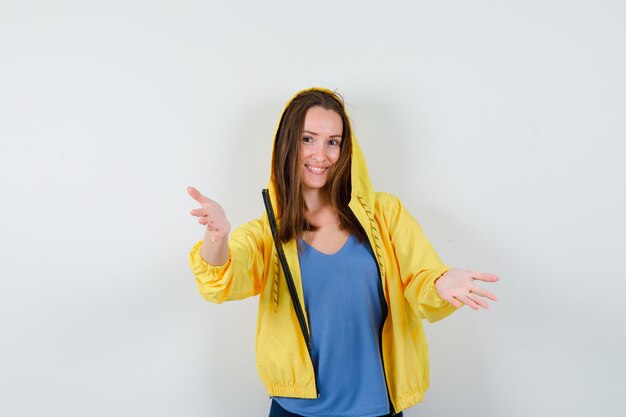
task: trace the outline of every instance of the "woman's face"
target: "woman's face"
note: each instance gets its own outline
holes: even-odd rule
[[[299,158],[303,190],[308,191],[315,189],[320,190],[326,184],[331,170],[339,158],[343,131],[343,123],[340,115],[332,110],[328,110],[318,106],[313,106],[306,112],[299,154]]]

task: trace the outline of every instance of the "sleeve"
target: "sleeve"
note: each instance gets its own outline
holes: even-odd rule
[[[400,272],[405,298],[417,316],[430,322],[434,322],[443,319],[457,309],[441,297],[435,287],[435,281],[450,269],[447,265],[442,262],[423,232],[419,224],[408,211],[397,197],[388,195],[390,207],[386,212],[390,237]]]
[[[229,257],[225,264],[218,266],[211,265],[204,261],[200,254],[202,240],[194,245],[189,256],[189,265],[195,277],[199,292],[208,302],[223,303],[224,301],[237,300],[257,295],[261,292],[263,281],[264,262],[263,243],[263,234],[264,228],[262,219],[257,219],[239,227],[232,232],[229,237],[228,247]]]

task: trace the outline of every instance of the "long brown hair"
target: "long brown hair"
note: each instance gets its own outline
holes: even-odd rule
[[[342,138],[339,158],[329,175],[329,179],[322,190],[322,197],[336,209],[339,216],[341,228],[356,236],[361,241],[365,241],[368,237],[348,205],[351,197],[351,182],[352,134],[350,122],[344,108],[343,99],[337,94],[325,89],[309,89],[300,93],[292,99],[282,114],[274,143],[272,162],[272,177],[277,187],[278,207],[278,215],[280,219],[279,238],[282,243],[302,235],[306,231],[316,231],[319,227],[308,222],[305,217],[306,206],[303,196],[299,165],[299,154],[306,113],[312,107],[318,106],[326,110],[333,110],[341,117],[343,124]]]

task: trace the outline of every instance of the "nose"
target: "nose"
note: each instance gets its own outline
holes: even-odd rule
[[[326,154],[325,156],[325,151],[324,144],[319,142],[315,144],[315,145],[311,155],[312,159],[313,159],[320,162],[325,160]]]

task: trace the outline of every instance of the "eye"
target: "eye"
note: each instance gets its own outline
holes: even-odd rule
[[[313,142],[313,138],[310,136],[304,136],[302,140],[303,140],[303,142],[309,143]]]
[[[329,142],[329,145],[335,147],[335,146],[339,146],[340,144],[340,142],[339,141],[335,139],[331,139]]]

